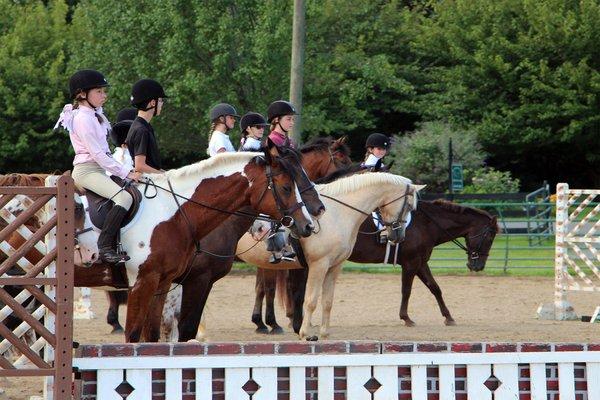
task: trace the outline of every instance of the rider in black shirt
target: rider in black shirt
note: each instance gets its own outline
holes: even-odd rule
[[[131,102],[138,110],[137,116],[130,128],[127,136],[126,143],[134,162],[134,166],[136,171],[144,173],[158,173],[162,172],[160,155],[154,131],[150,123],[153,117],[161,113],[164,100],[167,97],[161,85],[156,81],[149,79],[142,79],[134,84],[132,91]]]

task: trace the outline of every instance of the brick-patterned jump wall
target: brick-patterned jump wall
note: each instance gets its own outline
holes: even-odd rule
[[[81,345],[76,351],[75,357],[111,357],[194,356],[229,355],[286,354],[374,354],[434,352],[475,353],[591,351],[600,351],[600,344],[556,343],[455,343],[431,342],[326,341],[318,342],[254,342],[123,344]],[[96,394],[96,371],[80,371],[76,374],[75,399],[86,400],[98,400]],[[575,363],[575,386],[576,400],[585,400],[587,387],[585,363]],[[399,383],[399,400],[410,400],[411,370],[409,366],[398,366]],[[546,382],[549,400],[558,400],[558,369],[556,364],[548,364],[546,370]],[[152,374],[153,400],[165,400],[165,370],[153,369]],[[467,400],[466,383],[466,365],[455,365],[456,400]],[[183,400],[195,400],[195,371],[191,369],[184,369],[182,386]],[[335,400],[346,399],[346,367],[335,367],[334,372]],[[438,366],[427,367],[428,400],[435,400],[439,399]],[[519,369],[519,400],[530,400],[529,366],[523,364]],[[289,399],[289,368],[278,368],[278,400]],[[224,400],[224,369],[214,369],[212,377],[213,399]],[[306,371],[307,400],[315,400],[317,396],[317,384],[318,368],[308,367]],[[250,392],[257,389],[247,388]],[[175,363],[172,368],[178,367]]]

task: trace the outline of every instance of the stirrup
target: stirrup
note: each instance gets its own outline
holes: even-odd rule
[[[273,264],[277,264],[281,262],[283,258],[281,257],[276,257],[275,254],[271,254],[270,258],[269,259],[269,263]]]
[[[388,238],[387,234],[380,234],[379,237],[379,243],[382,244],[387,244],[388,240]]]

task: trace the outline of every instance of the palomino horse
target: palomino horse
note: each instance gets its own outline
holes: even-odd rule
[[[200,241],[200,246],[202,253],[197,255],[189,272],[184,279],[174,281],[181,283],[182,291],[175,289],[168,294],[163,313],[163,318],[161,332],[161,340],[174,340],[187,341],[195,337],[205,304],[214,283],[230,272],[238,240],[248,229],[253,220],[243,217],[234,215],[229,217],[219,226]],[[319,178],[328,174],[351,163],[349,156],[350,150],[344,143],[344,139],[317,138],[312,140],[300,149],[302,157],[302,164],[308,176],[311,180]],[[111,292],[109,312],[106,320],[113,328],[113,332],[119,332],[120,325],[118,321],[118,305],[126,303],[126,292]],[[174,326],[174,319],[178,320],[177,332],[173,331]],[[242,210],[249,213],[257,213],[249,207]]]
[[[444,200],[426,201],[419,200],[417,209],[412,213],[412,220],[406,231],[406,238],[399,246],[397,261],[402,267],[402,297],[399,315],[407,326],[415,326],[414,322],[408,315],[407,310],[413,282],[415,275],[419,278],[436,298],[446,326],[456,324],[444,302],[441,290],[431,272],[428,262],[434,247],[461,237],[466,241],[467,267],[472,271],[480,271],[484,269],[492,244],[497,232],[497,218],[482,210],[458,205]],[[355,246],[348,260],[359,263],[391,263],[394,259],[395,245],[381,244],[373,234],[377,229],[371,217],[367,218],[361,225]],[[288,299],[289,295],[280,281],[269,280],[265,282],[266,290],[275,291],[275,284],[288,314],[291,318],[293,311]]]
[[[351,254],[360,225],[366,216],[370,216],[372,211],[379,207],[384,224],[388,227],[389,238],[400,240],[404,235],[404,220],[406,215],[416,207],[416,193],[424,186],[414,185],[407,178],[387,173],[371,173],[348,176],[325,185],[316,185],[329,210],[319,222],[317,232],[310,237],[300,239],[309,268],[303,311],[305,316],[304,321],[297,311],[294,315],[294,327],[299,329],[300,338],[307,337],[311,317],[315,309],[319,294],[322,290],[322,301],[323,313],[320,333],[323,338],[328,336],[330,315],[336,278],[341,270],[342,264]],[[265,268],[274,268],[268,262],[268,255],[264,243],[240,256],[243,261]],[[243,236],[237,248],[248,248],[254,241],[250,234]]]
[[[302,182],[304,173],[297,160],[290,157],[287,150],[279,149],[271,144],[264,154],[254,153],[236,153],[220,154],[210,159],[183,168],[149,176],[156,188],[156,197],[139,210],[138,222],[123,230],[123,246],[132,258],[126,264],[129,280],[135,283],[129,293],[126,327],[126,341],[139,342],[143,332],[147,341],[159,340],[161,316],[166,295],[172,283],[179,278],[183,280],[193,264],[200,240],[223,221],[223,213],[230,213],[248,205],[258,212],[288,220],[288,224],[302,236],[310,235],[313,229],[312,220],[300,201],[300,189],[295,182]],[[310,206],[315,210],[323,210],[325,206],[319,201]]]

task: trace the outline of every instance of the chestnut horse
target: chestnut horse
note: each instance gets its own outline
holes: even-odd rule
[[[308,278],[303,310],[305,317],[299,330],[300,339],[307,337],[310,320],[319,296],[322,291],[322,305],[323,309],[320,336],[328,337],[330,315],[336,278],[341,270],[342,263],[349,257],[354,246],[360,225],[366,216],[370,217],[371,212],[379,208],[385,226],[391,239],[400,240],[404,237],[404,220],[406,215],[416,207],[416,194],[423,186],[413,185],[409,179],[388,173],[369,173],[349,176],[325,185],[317,185],[317,189],[322,196],[329,210],[320,221],[318,231],[310,237],[300,239],[308,267]],[[239,257],[246,262],[266,268],[274,268],[268,262],[269,255],[263,242],[258,246]],[[247,247],[255,240],[248,234],[243,236],[237,248]],[[295,313],[294,324],[296,329],[303,317]]]
[[[298,188],[299,182],[304,182],[305,174],[299,163],[298,156],[286,149],[279,149],[269,141],[269,149],[265,149],[264,154],[254,153],[224,153],[190,166],[149,176],[156,188],[156,197],[146,203],[140,210],[139,220],[123,233],[123,247],[132,258],[126,262],[129,281],[135,282],[129,293],[125,336],[128,342],[138,342],[143,335],[147,341],[158,341],[160,333],[160,324],[164,302],[172,283],[178,279],[185,280],[199,252],[199,241],[223,221],[223,214],[236,211],[245,206],[251,206],[257,212],[288,220],[291,227],[301,236],[309,236],[313,229],[312,221],[301,200],[300,193],[308,194],[315,189],[311,187]],[[305,204],[319,214],[325,210],[317,195]]]
[[[233,215],[229,217],[218,227],[200,241],[202,253],[197,256],[187,276],[181,281],[182,293],[175,291],[169,293],[163,314],[163,325],[161,331],[161,340],[169,340],[174,337],[181,341],[185,341],[195,338],[206,301],[215,282],[228,274],[231,269],[238,240],[246,232],[253,221],[247,218]],[[309,178],[313,180],[324,176],[351,163],[349,156],[350,150],[344,143],[344,139],[318,138],[312,140],[300,149],[302,156],[302,164]],[[107,320],[113,327],[113,332],[119,332],[120,326],[118,319],[118,305],[126,302],[126,292],[115,291],[110,293],[110,305]],[[173,318],[178,320],[177,333],[172,331],[174,325]],[[257,213],[248,207],[243,210],[249,213]],[[173,310],[167,309],[172,305]]]

